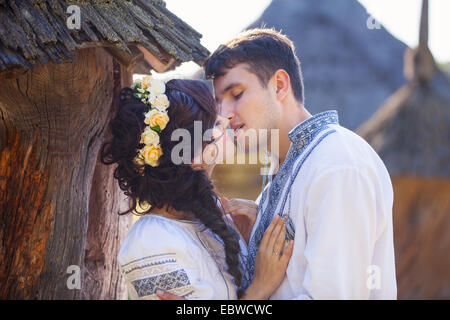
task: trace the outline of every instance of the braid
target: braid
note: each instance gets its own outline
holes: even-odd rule
[[[233,276],[235,284],[238,289],[238,298],[242,295],[241,285],[242,281],[242,273],[239,267],[239,258],[240,250],[239,241],[232,229],[224,220],[221,209],[217,205],[218,198],[213,190],[213,186],[210,179],[209,179],[204,171],[197,171],[193,170],[195,188],[191,188],[195,195],[191,198],[193,199],[191,213],[209,229],[214,233],[221,238],[224,244],[225,257],[228,268],[228,272]]]
[[[173,131],[180,128],[185,129],[194,137],[194,121],[201,121],[203,126],[203,133],[208,129],[213,127],[217,116],[214,98],[204,82],[193,80],[171,80],[166,85],[166,93],[170,103],[168,111],[170,120],[164,130],[159,135],[163,152],[157,167],[145,166],[143,175],[138,172],[140,168],[133,160],[136,154],[136,149],[141,146],[140,141],[144,123],[144,111],[149,107],[132,95],[132,91],[128,88],[122,89],[117,102],[119,106],[117,115],[110,123],[112,139],[103,145],[101,151],[101,160],[105,165],[118,164],[113,173],[118,182],[119,186],[131,200],[131,206],[127,211],[118,214],[126,214],[134,211],[138,202],[146,201],[151,207],[143,214],[150,214],[153,208],[171,208],[191,215],[202,223],[223,241],[226,262],[229,274],[233,277],[235,284],[238,289],[238,297],[242,295],[241,285],[242,281],[242,275],[239,258],[240,254],[239,239],[232,227],[226,223],[218,206],[218,198],[214,191],[212,183],[205,171],[195,170],[188,164],[175,164],[171,157],[173,149],[179,142],[171,140]],[[195,143],[191,140],[191,147],[194,152]]]

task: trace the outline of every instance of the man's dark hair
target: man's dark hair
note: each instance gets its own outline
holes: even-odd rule
[[[220,46],[207,60],[205,64],[205,77],[208,79],[213,79],[226,74],[227,70],[232,68],[238,64],[245,63],[249,64],[250,71],[258,77],[262,85],[266,87],[270,79],[278,69],[284,69],[289,75],[291,84],[295,98],[300,102],[304,102],[303,81],[299,60],[295,53],[295,47],[292,41],[284,35],[273,29],[266,29],[258,28],[245,31],[235,38]]]

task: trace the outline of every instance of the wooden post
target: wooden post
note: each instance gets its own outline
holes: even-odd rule
[[[123,193],[118,186],[118,182],[113,176],[114,166],[106,166],[100,162],[99,153],[93,178],[89,204],[89,219],[85,255],[85,266],[82,293],[82,299],[127,299],[127,293],[125,285],[119,271],[117,261],[117,255],[120,245],[131,225],[132,220],[130,216],[119,216],[116,212],[122,212],[129,208]],[[119,64],[114,60],[113,66],[114,72],[114,97],[118,95],[121,88],[132,85],[132,73],[128,71],[130,66]],[[117,106],[112,103],[107,122],[115,115]],[[106,126],[104,140],[110,137],[110,132]]]
[[[105,131],[105,127],[112,114],[112,98],[120,83],[114,80],[113,58],[100,47],[75,51],[76,60],[70,63],[39,65],[14,79],[0,78],[0,288],[0,299],[45,299],[116,298],[123,295],[116,266],[111,264],[117,253],[118,246],[125,231],[120,230],[121,225],[115,211],[120,205],[120,192],[114,188],[111,178],[111,168],[98,166],[98,155]],[[91,290],[91,294],[86,293],[85,273],[95,271],[110,282],[107,286],[102,284],[98,290]],[[67,285],[68,274],[67,269],[71,264],[81,268],[81,289],[69,289]],[[130,74],[121,76],[130,80]]]

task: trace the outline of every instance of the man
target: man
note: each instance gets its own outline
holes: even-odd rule
[[[392,213],[393,191],[389,175],[382,161],[370,146],[360,137],[339,125],[336,111],[328,111],[312,116],[305,107],[302,74],[293,43],[285,36],[271,29],[254,29],[245,32],[218,48],[206,62],[205,71],[207,78],[213,79],[215,94],[222,115],[230,120],[230,125],[240,141],[249,130],[274,129],[279,131],[279,170],[258,199],[258,215],[250,236],[248,264],[251,279],[255,257],[260,240],[275,214],[288,214],[294,238],[294,248],[284,281],[270,299],[396,299],[397,293],[395,274]]]

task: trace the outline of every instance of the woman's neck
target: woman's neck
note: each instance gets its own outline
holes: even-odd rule
[[[154,213],[162,215],[168,218],[180,220],[194,220],[194,218],[192,214],[188,214],[182,211],[178,211],[172,208],[171,207],[168,211],[166,206],[162,206],[164,207],[160,209],[156,208],[152,209],[151,212]]]

